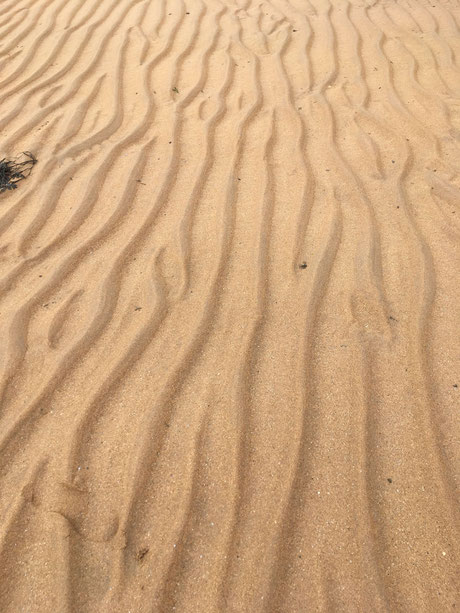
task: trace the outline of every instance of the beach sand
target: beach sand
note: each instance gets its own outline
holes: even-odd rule
[[[10,158],[29,150],[39,160],[28,177],[0,195],[0,607],[1,613],[442,613],[460,609],[460,546],[458,484],[460,461],[460,6],[459,0],[3,0],[0,5],[0,157]]]

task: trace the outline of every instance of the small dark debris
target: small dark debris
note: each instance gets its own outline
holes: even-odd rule
[[[294,29],[291,31],[296,32],[299,30]]]
[[[143,307],[137,306],[136,306],[134,310],[136,311],[140,311],[142,308]]]
[[[17,183],[21,180],[29,176],[33,166],[37,163],[37,160],[32,153],[26,151],[15,158],[10,160],[3,158],[0,162],[0,193],[9,190],[17,189]]]
[[[453,384],[454,389],[455,388],[458,388],[458,384]]]
[[[178,91],[177,87],[173,87],[175,88],[172,88],[172,91],[176,93],[179,93],[179,89]]]
[[[308,268],[307,267],[307,263],[305,261],[303,262],[299,265],[299,268],[304,269]]]
[[[392,479],[391,478],[387,478],[388,483],[392,484],[390,483],[392,483]]]
[[[145,556],[146,556],[149,551],[149,548],[147,547],[143,547],[137,552],[136,557],[137,561],[141,562]]]
[[[392,160],[393,165],[395,162],[395,160]]]
[[[391,315],[387,318],[392,321],[398,322],[398,320],[392,316]]]
[[[147,185],[139,179],[136,179],[136,181],[142,185],[146,186],[144,185]]]

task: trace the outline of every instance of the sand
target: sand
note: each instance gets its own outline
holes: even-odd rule
[[[0,611],[4,613],[380,613],[442,613],[460,608],[460,507],[457,500],[460,459],[460,6],[459,0],[3,0],[0,5],[0,158],[29,150],[39,159],[28,178],[0,196]]]

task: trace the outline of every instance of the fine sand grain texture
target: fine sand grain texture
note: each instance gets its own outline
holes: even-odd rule
[[[0,159],[30,151],[39,160],[28,177],[0,196],[0,613],[443,613],[460,609],[460,165],[460,0],[0,0]]]

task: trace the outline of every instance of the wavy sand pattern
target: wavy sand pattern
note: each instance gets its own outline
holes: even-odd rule
[[[30,149],[40,161],[16,191],[0,194],[0,452],[0,610],[4,613],[172,613],[448,612],[460,608],[460,512],[457,481],[460,464],[460,1],[444,0],[3,0],[0,4],[0,158]]]

